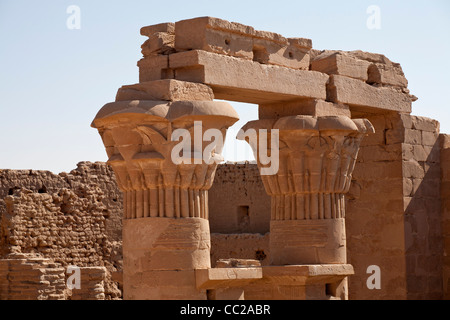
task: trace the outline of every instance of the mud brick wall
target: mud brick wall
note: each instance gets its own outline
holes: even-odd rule
[[[15,190],[22,189],[27,189],[37,193],[54,193],[63,188],[77,190],[82,195],[83,189],[90,188],[94,189],[99,187],[103,194],[101,201],[106,207],[108,218],[106,224],[106,231],[109,238],[113,241],[121,240],[122,197],[122,193],[118,189],[114,174],[111,168],[103,163],[80,162],[75,170],[73,170],[69,173],[54,174],[48,171],[24,170],[0,170],[0,210],[4,209],[4,204],[1,200],[8,195],[13,195]]]
[[[113,172],[107,165],[100,163],[80,163],[77,169],[68,174],[54,175],[48,172],[1,170],[0,175],[0,203],[0,253],[4,256],[10,253],[38,253],[64,266],[73,265],[81,267],[104,266],[109,270],[105,285],[107,298],[118,298],[121,294],[117,283],[111,279],[111,274],[122,269],[121,224],[122,198],[116,184]]]
[[[80,289],[73,289],[72,292],[71,300],[105,300],[105,292],[104,283],[106,279],[107,273],[106,268],[102,267],[86,267],[80,269]]]
[[[442,242],[440,202],[439,151],[439,125],[437,121],[426,118],[394,113],[379,114],[367,117],[375,126],[377,133],[366,138],[363,142],[353,176],[352,188],[347,198],[347,238],[349,262],[355,267],[355,276],[349,278],[350,299],[438,299],[442,297]],[[369,290],[366,285],[367,268],[373,264],[381,267],[381,290]]]
[[[209,192],[209,206],[210,214],[209,218],[211,233],[211,263],[213,268],[219,259],[255,259],[261,261],[262,266],[270,264],[269,240],[271,200],[265,191],[256,163],[246,162],[244,163],[227,163],[218,166],[213,185]]]
[[[64,300],[66,297],[65,291],[66,287],[65,282],[65,269],[58,264],[54,263],[50,260],[33,254],[10,254],[4,259],[0,260],[0,300]]]
[[[370,119],[377,129],[377,133],[366,138],[360,153],[347,203],[347,236],[349,260],[355,267],[356,275],[349,278],[350,299],[438,298],[442,293],[442,281],[440,276],[442,253],[442,236],[440,232],[440,204],[442,209],[445,240],[449,237],[448,219],[446,197],[449,168],[447,154],[449,149],[448,136],[442,136],[440,162],[436,142],[438,123],[430,119],[388,113],[381,115],[371,115]],[[2,216],[2,235],[12,232],[5,239],[3,235],[2,252],[19,251],[41,252],[54,258],[64,265],[75,264],[90,266],[97,264],[107,266],[108,272],[116,275],[120,274],[121,245],[120,225],[112,223],[108,234],[106,223],[109,218],[104,210],[108,210],[110,215],[116,214],[116,219],[120,220],[121,200],[112,171],[104,164],[81,163],[78,168],[69,174],[55,175],[47,172],[3,170],[0,174],[2,193],[19,213],[18,217],[9,216],[4,202]],[[241,203],[233,196],[228,197],[228,204],[233,216],[237,211],[231,210],[243,204],[249,207],[249,213],[266,195],[255,164],[248,163],[243,165],[227,164],[219,166],[214,186],[211,190],[213,200],[210,208],[211,228],[211,259],[213,267],[218,259],[236,258],[260,260],[263,266],[270,262],[269,233],[242,233],[236,230],[237,224],[229,216],[228,210],[223,210],[213,199],[247,189],[246,203]],[[27,206],[34,212],[51,216],[63,215],[61,204],[71,205],[73,210],[86,205],[88,201],[92,217],[97,216],[103,223],[98,224],[103,234],[114,238],[116,246],[110,255],[104,253],[104,248],[94,245],[98,252],[81,251],[72,255],[64,255],[64,248],[55,243],[42,247],[34,245],[41,239],[31,233]],[[379,265],[382,269],[382,291],[369,291],[365,285],[368,276],[366,270],[369,265]],[[116,297],[117,282],[109,280],[107,276],[104,282],[105,299]],[[235,234],[221,234],[215,229],[214,224],[218,216],[222,216],[220,224]],[[269,205],[259,207],[258,218],[270,220],[270,209]],[[9,240],[30,231],[22,247]],[[101,185],[87,202],[88,194],[84,184]],[[444,257],[444,282],[449,283],[447,253]],[[442,188],[438,189],[439,161],[442,168]],[[119,200],[108,202],[100,195],[108,193]],[[95,235],[95,224],[85,223]],[[100,286],[93,285],[93,292],[102,291]],[[77,191],[63,189],[74,185]],[[0,279],[0,289],[6,285]],[[446,253],[449,247],[444,239]],[[439,202],[440,191],[443,201]]]
[[[212,233],[223,233],[227,234],[236,233],[259,233],[264,234],[270,231],[270,220],[271,200],[265,191],[256,163],[244,162],[246,163],[229,163],[218,166],[213,185],[209,192],[210,228]]]
[[[269,240],[270,234],[268,233],[264,235],[258,234],[213,234],[211,236],[211,264],[213,268],[216,266],[216,262],[221,259],[246,259],[259,260],[263,266],[270,264],[270,259]]]
[[[443,275],[444,297],[446,300],[450,300],[450,135],[440,135],[441,151],[441,201],[442,215],[443,237]]]

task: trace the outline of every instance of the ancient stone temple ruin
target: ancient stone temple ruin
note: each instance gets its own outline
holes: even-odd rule
[[[293,38],[210,17],[203,17],[143,27],[140,33],[148,38],[142,46],[143,58],[138,62],[140,83],[122,86],[118,91],[115,102],[108,103],[99,111],[91,125],[99,131],[109,159],[107,164],[82,163],[77,170],[50,179],[60,182],[48,184],[49,177],[40,177],[37,184],[26,172],[0,172],[5,207],[0,206],[1,227],[0,298],[81,299],[177,299],[201,300],[389,299],[441,299],[450,297],[450,263],[448,259],[450,227],[448,183],[450,138],[440,134],[438,121],[411,115],[413,103],[417,98],[410,94],[401,66],[382,55],[358,51],[317,51],[309,39]],[[223,144],[218,141],[240,117],[227,100],[259,105],[259,118],[246,124],[235,138],[247,141],[254,151],[256,163],[221,164]],[[78,264],[85,275],[84,290],[66,290],[68,264]],[[34,285],[24,286],[17,274],[23,268],[39,281]],[[379,270],[380,285],[370,286],[370,270]],[[54,218],[50,224],[42,222],[49,214]],[[42,232],[32,233],[38,220]]]

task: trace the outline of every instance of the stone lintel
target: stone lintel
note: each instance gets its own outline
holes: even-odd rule
[[[214,95],[211,88],[203,84],[181,81],[170,79],[166,79],[164,80],[160,80],[144,82],[138,84],[122,86],[118,91],[116,98],[116,101],[149,100],[164,101],[214,101]]]
[[[346,105],[329,102],[317,99],[304,99],[295,101],[279,103],[259,104],[259,119],[278,119],[283,117],[301,115],[309,115],[314,117],[333,116],[344,116],[351,117],[351,113],[349,107]]]
[[[262,267],[263,275],[263,279],[272,280],[279,284],[294,283],[298,285],[306,285],[320,283],[331,283],[339,281],[354,274],[354,269],[352,265],[348,264],[322,264],[316,265],[310,264],[312,265],[298,265],[276,266],[266,266]]]
[[[251,267],[249,268],[223,268],[201,269],[196,269],[196,278],[197,288],[202,289],[217,289],[222,288],[241,287],[246,285],[258,279],[262,279],[263,273],[261,267]]]
[[[198,50],[177,53],[169,56],[169,68],[174,71],[175,79],[184,81],[197,82],[208,85],[213,89],[216,99],[220,99],[261,104],[295,100],[301,98],[326,99],[326,86],[329,76],[315,71],[291,69],[283,67],[261,64],[257,62],[244,60],[214,53]],[[148,78],[145,74],[147,69],[140,68],[141,78]]]
[[[412,107],[413,97],[396,89],[388,87],[376,87],[359,80],[337,75],[331,75],[329,84],[327,85],[328,96],[327,100],[336,103],[345,104],[349,105],[352,111],[357,111],[377,113],[389,111],[393,111],[405,113],[411,113]]]

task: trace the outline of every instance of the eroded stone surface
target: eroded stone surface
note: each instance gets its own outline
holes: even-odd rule
[[[57,175],[45,171],[23,170],[0,170],[0,253],[2,258],[11,253],[40,254],[65,268],[71,265],[82,267],[93,266],[106,267],[105,292],[106,299],[121,298],[120,285],[111,279],[111,274],[122,269],[122,195],[118,189],[112,169],[104,163],[81,162],[75,170]]]
[[[93,270],[94,277],[81,298],[115,298],[114,287],[124,285],[126,299],[343,299],[380,298],[411,299],[438,298],[448,293],[448,260],[441,255],[448,247],[441,241],[449,234],[446,213],[446,139],[439,136],[439,123],[430,119],[410,116],[412,102],[418,99],[409,93],[407,81],[400,65],[379,54],[360,51],[314,50],[310,39],[286,37],[210,16],[144,27],[140,33],[148,38],[142,46],[143,59],[138,62],[141,83],[120,88],[115,103],[108,104],[99,112],[92,125],[99,130],[119,186],[124,194],[124,250],[126,270],[121,277],[117,251],[121,246],[119,233],[121,222],[113,212],[115,204],[121,208],[121,195],[102,186],[99,190],[83,185],[92,181],[81,174],[74,180],[70,173],[53,180],[51,174],[17,173],[32,191],[20,190],[14,173],[8,172],[2,191],[7,205],[0,206],[2,231],[0,251],[3,256],[11,252],[42,252],[64,264],[74,260],[100,269],[103,263],[107,272]],[[240,234],[209,234],[208,190],[213,182],[217,164],[197,163],[186,165],[170,161],[170,152],[174,147],[169,135],[176,129],[195,130],[195,121],[202,121],[206,129],[225,130],[239,118],[226,102],[214,102],[214,98],[259,104],[260,120],[249,124],[246,128],[280,130],[280,171],[257,180],[237,174],[218,175],[221,186],[214,191],[225,200],[236,192],[226,192],[232,188],[245,195],[225,204],[214,197],[213,207],[221,206],[230,212],[215,212],[220,217],[212,219],[212,229]],[[382,264],[382,289],[375,292],[366,287],[367,265]],[[231,260],[218,262],[219,269],[210,269],[215,261],[226,258],[255,259],[263,266],[261,279],[253,279],[258,272]],[[0,295],[11,291],[4,275],[10,269],[0,260]],[[248,191],[253,188],[262,194],[263,185],[273,201],[263,209],[268,199]],[[347,265],[346,245],[356,274],[347,280],[353,269]],[[203,146],[192,149],[194,162],[204,150]],[[221,150],[215,149],[209,156],[219,161]],[[317,264],[306,266],[285,266],[304,263]],[[67,234],[66,224],[76,229]],[[41,184],[48,177],[52,183]],[[205,280],[198,282],[200,273]],[[104,180],[97,177],[94,184]]]

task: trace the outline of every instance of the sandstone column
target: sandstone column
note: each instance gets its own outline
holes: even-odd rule
[[[93,123],[101,135],[109,157],[109,163],[114,170],[119,185],[124,194],[123,250],[124,260],[124,299],[206,299],[206,292],[196,288],[195,269],[210,269],[210,235],[208,219],[208,191],[212,184],[217,165],[221,160],[222,144],[211,144],[210,129],[217,129],[223,139],[229,126],[238,121],[238,115],[227,102],[214,102],[212,92],[207,86],[171,80],[161,80],[123,87],[119,91],[116,102],[105,105],[98,114]]]
[[[269,154],[274,152],[274,148],[279,147],[279,163],[278,170],[270,175],[261,174],[266,191],[272,198],[270,247],[273,265],[328,264],[346,264],[345,213],[344,194],[348,192],[359,146],[365,134],[374,130],[368,120],[352,120],[345,116],[300,116],[283,117],[276,119],[266,119],[250,122],[243,128],[244,133],[250,129],[255,129],[261,143],[260,129],[268,129],[271,135],[279,133],[279,146],[268,144]],[[259,145],[253,141],[252,145],[260,170],[274,164],[262,165]],[[238,138],[251,140],[242,133]]]
[[[344,194],[349,191],[352,175],[361,141],[365,135],[373,131],[373,127],[369,121],[364,119],[353,120],[345,115],[322,115],[334,112],[338,113],[339,107],[330,103],[313,102],[311,115],[282,115],[297,111],[307,112],[308,104],[300,103],[296,106],[260,106],[260,120],[249,122],[239,134],[238,138],[249,142],[255,154],[266,191],[272,198],[270,237],[271,266],[263,268],[263,280],[247,288],[246,296],[252,299],[287,299],[291,300],[306,299],[348,299],[348,293],[346,276],[353,274],[353,268],[347,264],[346,251],[345,212]],[[325,112],[317,112],[321,106],[325,106]],[[281,115],[271,120],[270,115]]]

